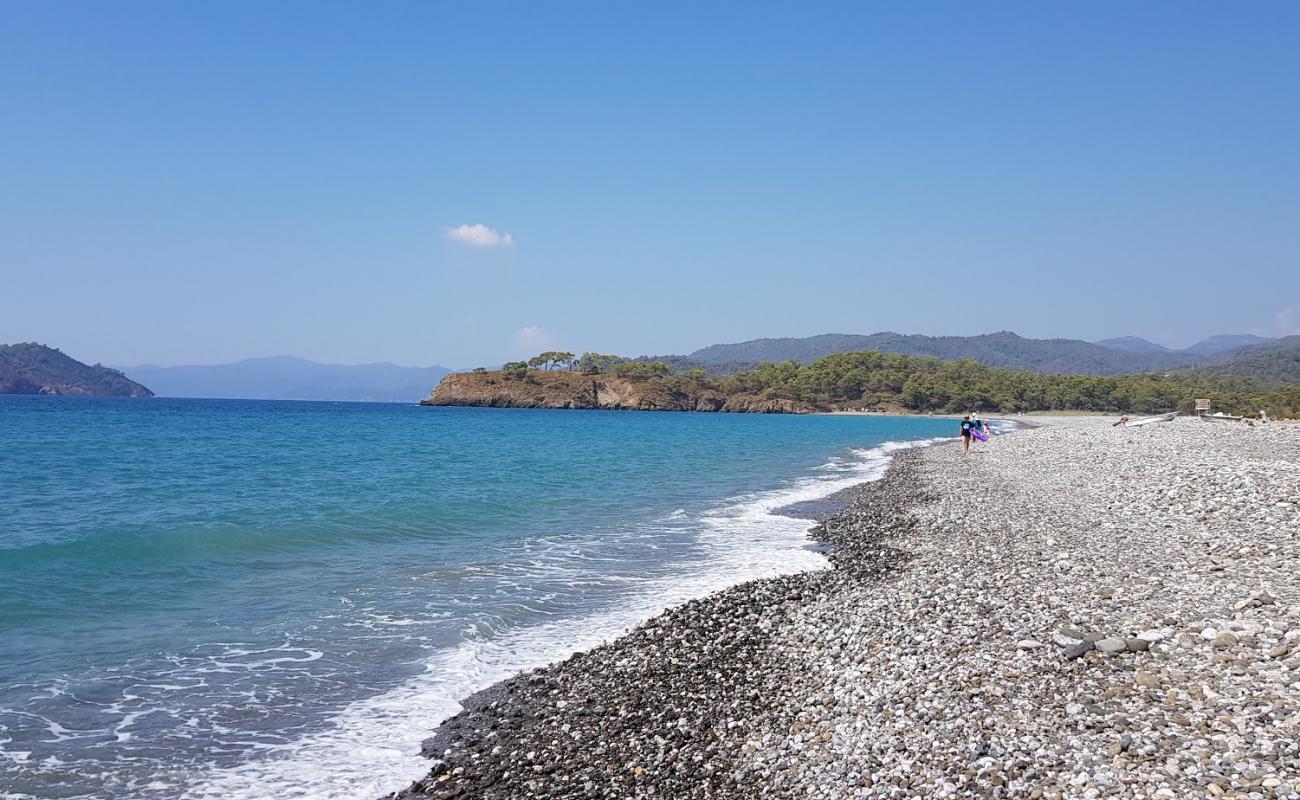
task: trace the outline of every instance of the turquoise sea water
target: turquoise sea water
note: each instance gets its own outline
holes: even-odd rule
[[[880,473],[893,444],[952,434],[952,421],[922,419],[433,408],[381,404],[0,397],[0,795],[45,798],[346,798],[378,796],[422,774],[418,742],[468,694],[513,673],[597,644],[663,607],[754,577],[820,567],[824,562],[803,536],[808,523],[771,512],[789,503],[813,499]]]

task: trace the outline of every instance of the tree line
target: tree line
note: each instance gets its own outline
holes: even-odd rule
[[[805,366],[792,361],[764,364],[753,370],[734,374],[721,380],[723,390],[837,405],[897,405],[910,410],[938,412],[1068,410],[1150,414],[1172,411],[1191,413],[1196,398],[1209,398],[1215,409],[1250,415],[1267,408],[1275,416],[1300,415],[1300,386],[1239,378],[1233,379],[1182,373],[1145,373],[1111,376],[1067,375],[988,367],[971,360],[942,361],[937,358],[864,352],[830,355]]]
[[[529,365],[546,367],[560,363],[586,375],[609,374],[626,378],[670,381],[676,386],[714,389],[729,394],[793,400],[835,407],[900,407],[911,411],[948,413],[971,411],[1012,413],[1021,411],[1066,410],[1148,414],[1176,411],[1191,413],[1196,398],[1209,398],[1215,410],[1252,415],[1264,408],[1277,417],[1300,416],[1300,385],[1248,378],[1173,372],[1104,376],[1040,373],[1019,369],[989,367],[968,359],[945,361],[932,357],[865,351],[826,356],[806,365],[793,361],[766,363],[716,379],[707,377],[702,369],[676,370],[663,361],[633,360],[590,352],[576,358],[567,353],[544,353],[533,359],[509,363],[502,369],[506,378],[527,378]]]
[[[619,377],[634,378],[662,378],[674,374],[674,369],[663,361],[648,361],[592,352],[584,353],[579,357],[570,352],[548,351],[525,360],[508,362],[501,367],[504,378],[523,379],[527,377],[529,368],[547,371],[560,366],[587,375],[612,374]],[[487,372],[484,368],[479,367],[474,372]],[[703,370],[699,370],[699,376],[703,378]]]

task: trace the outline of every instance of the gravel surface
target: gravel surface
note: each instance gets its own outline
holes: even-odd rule
[[[813,531],[834,545],[831,570],[748,583],[671,610],[609,645],[507,681],[466,701],[466,711],[443,725],[425,748],[434,763],[430,775],[395,797],[826,797],[1163,797],[1300,798],[1300,425],[1174,422],[1123,430],[1103,418],[1055,418],[1038,428],[996,438],[963,457],[955,444],[898,453],[886,478],[839,497],[849,503]]]

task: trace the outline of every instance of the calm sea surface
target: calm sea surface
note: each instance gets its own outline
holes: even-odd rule
[[[808,523],[770,512],[879,475],[894,444],[953,434],[952,421],[890,418],[426,408],[385,404],[0,397],[0,796],[23,798],[369,798],[400,787],[423,772],[418,743],[467,694],[509,675],[599,643],[665,607],[750,578],[823,566],[804,536]]]

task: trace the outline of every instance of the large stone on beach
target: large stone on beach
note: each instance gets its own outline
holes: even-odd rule
[[[1095,649],[1094,643],[1089,641],[1084,641],[1066,646],[1063,650],[1063,654],[1066,659],[1073,660],[1081,657],[1088,652]]]
[[[1134,680],[1137,685],[1150,689],[1160,689],[1161,683],[1158,677],[1152,673],[1143,671],[1137,671],[1134,676]]]
[[[1168,628],[1163,628],[1159,629],[1151,629],[1143,631],[1138,634],[1137,638],[1145,640],[1150,643],[1153,643],[1167,640],[1173,637],[1174,631]]]
[[[1109,637],[1100,640],[1095,643],[1096,649],[1100,652],[1106,654],[1113,654],[1127,651],[1127,646],[1125,640],[1113,637]]]
[[[1233,633],[1229,631],[1225,631],[1217,634],[1213,640],[1213,646],[1217,648],[1225,648],[1230,647],[1238,643],[1238,637]]]
[[[1276,604],[1276,598],[1266,592],[1255,595],[1248,599],[1239,601],[1233,605],[1234,609],[1239,611],[1251,608],[1257,608]]]
[[[1057,632],[1052,634],[1051,640],[1056,646],[1065,647],[1075,645],[1085,640],[1082,634],[1078,636],[1070,636],[1063,632]]]

